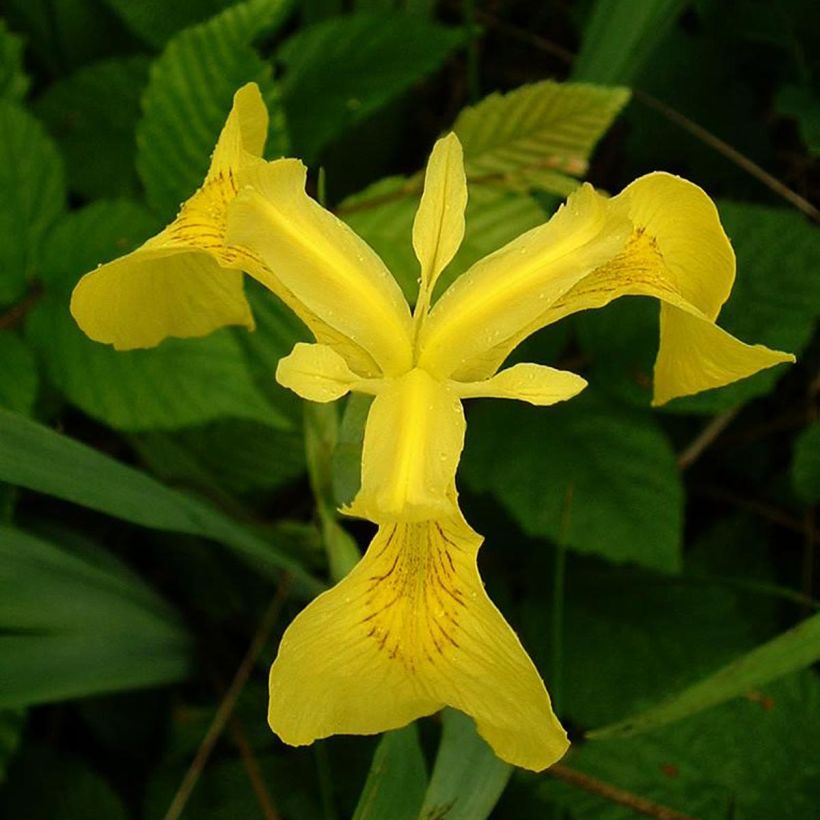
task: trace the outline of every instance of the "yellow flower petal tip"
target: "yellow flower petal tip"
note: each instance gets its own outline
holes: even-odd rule
[[[480,538],[459,520],[382,525],[363,559],[343,581],[311,602],[286,630],[270,674],[269,726],[289,745],[304,745],[333,734],[372,734],[397,728],[449,705],[474,718],[479,732],[502,760],[539,772],[560,759],[569,746],[566,734],[553,713],[543,683],[512,629],[487,597],[475,564]]]
[[[199,337],[226,325],[240,325],[252,330],[255,325],[244,293],[241,271],[256,263],[247,254],[227,245],[224,238],[228,204],[237,192],[237,175],[248,162],[260,161],[268,126],[268,115],[257,84],[250,83],[236,91],[232,107],[213,154],[210,168],[203,184],[182,206],[179,214],[169,226],[133,252],[84,275],[73,292],[70,309],[77,324],[91,338],[123,350],[152,347],[169,337]]]

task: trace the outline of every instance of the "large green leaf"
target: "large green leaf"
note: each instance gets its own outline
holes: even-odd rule
[[[816,504],[820,499],[820,422],[816,422],[799,434],[794,445],[794,455],[792,465],[792,481],[797,494],[806,504]]]
[[[483,820],[488,817],[509,780],[513,767],[497,758],[492,750],[476,731],[474,721],[462,713],[447,708],[443,713],[443,731],[434,767],[419,818],[429,820],[445,817],[449,820]]]
[[[139,183],[136,174],[136,148],[135,131],[140,112],[140,97],[148,78],[149,59],[143,55],[113,59],[93,64],[51,85],[36,103],[35,110],[57,142],[65,161],[69,187],[78,194],[89,199],[112,196],[129,196],[138,193]]]
[[[618,0],[596,0],[583,31],[581,48],[573,67],[573,79],[605,83],[630,83],[640,70],[666,33],[676,21],[684,5],[684,0],[643,0],[625,3]]]
[[[511,401],[480,402],[471,413],[463,471],[464,480],[474,490],[494,493],[527,534],[565,540],[572,549],[601,556],[616,563],[633,562],[670,573],[680,569],[683,493],[674,453],[667,439],[648,414],[631,411],[610,403],[589,390],[580,397],[553,408],[535,408]],[[562,534],[563,509],[570,490],[572,497],[568,530]]]
[[[406,727],[386,733],[377,746],[371,767],[352,820],[381,820],[386,817],[395,820],[417,820],[427,784],[427,772],[415,722]]]
[[[65,218],[53,232],[46,247],[43,275],[49,286],[45,297],[28,316],[27,334],[45,362],[50,377],[71,402],[90,415],[118,429],[130,431],[178,428],[229,416],[251,419],[287,429],[290,422],[269,404],[254,383],[241,347],[229,330],[221,330],[203,339],[169,339],[156,349],[121,352],[88,339],[76,325],[68,310],[68,293],[80,276],[100,262],[125,253],[154,230],[155,222],[142,207],[126,201],[98,202]]]
[[[5,20],[0,19],[0,98],[19,101],[26,95],[30,82],[23,68],[23,39],[9,30]]]
[[[0,331],[0,406],[25,414],[30,413],[36,396],[38,377],[34,356],[20,337],[10,331]]]
[[[0,707],[15,707],[102,692],[162,684],[181,679],[188,673],[191,660],[191,647],[188,635],[171,609],[136,576],[122,566],[117,566],[110,554],[96,561],[9,527],[0,527],[0,661],[4,670],[0,693]]]
[[[588,733],[588,737],[599,739],[628,736],[642,733],[695,714],[723,702],[750,692],[771,681],[820,661],[820,613],[806,620],[801,624],[741,657],[704,679],[642,712],[617,723]]]
[[[65,206],[65,192],[62,163],[56,149],[40,124],[26,111],[14,103],[0,99],[0,155],[4,158],[0,170],[0,306],[13,302],[21,296],[28,280],[37,269],[44,237]]]
[[[578,186],[575,178],[586,174],[589,158],[595,146],[629,99],[629,89],[573,83],[560,83],[549,80],[520,87],[507,94],[493,94],[461,112],[453,127],[464,147],[465,167],[470,180],[490,187],[539,188],[564,196]]]
[[[440,67],[446,58],[464,37],[460,30],[447,28],[426,20],[422,16],[399,13],[359,13],[329,19],[300,31],[284,43],[277,55],[286,67],[283,83],[283,94],[294,150],[309,162],[315,161],[323,148],[356,122],[360,121]]]
[[[820,763],[816,751],[820,743],[820,681],[815,673],[804,671],[705,713],[641,736],[575,745],[563,762],[567,765],[602,781],[701,820],[754,820],[816,817],[820,809]],[[556,800],[584,820],[628,820],[636,815],[629,809],[582,790],[543,777],[537,788],[546,799]]]
[[[149,204],[163,217],[170,218],[184,201],[202,184],[216,140],[231,107],[233,94],[243,84],[254,81],[260,84],[271,115],[268,151],[273,154],[282,153],[286,144],[284,125],[276,89],[271,82],[272,68],[259,57],[250,43],[262,33],[274,30],[283,20],[290,7],[286,0],[249,0],[228,8],[208,21],[184,30],[173,38],[151,68],[150,80],[142,100],[144,115],[137,128],[137,167],[145,188]]]
[[[729,300],[718,318],[718,324],[745,342],[762,344],[799,355],[809,342],[820,308],[820,280],[814,273],[820,266],[820,244],[816,240],[816,231],[799,213],[785,209],[720,201],[720,215],[737,255],[737,278]],[[658,309],[655,300],[623,299],[613,305],[580,315],[578,319],[582,346],[593,358],[592,380],[629,402],[648,405],[651,395],[652,364],[658,347]],[[782,366],[767,370],[736,384],[670,403],[669,409],[676,412],[715,413],[769,392],[787,369]]]
[[[172,3],[153,1],[134,2],[130,0],[103,0],[124,22],[130,29],[147,43],[153,46],[161,46],[176,33],[185,28],[214,15],[233,4],[236,0],[176,0]]]
[[[119,463],[87,446],[13,413],[0,410],[0,480],[35,491],[55,496],[142,526],[205,537],[223,543],[256,568],[270,575],[281,569],[288,570],[307,588],[314,592],[323,588],[276,544],[266,542],[207,504],[166,487],[145,474]]]

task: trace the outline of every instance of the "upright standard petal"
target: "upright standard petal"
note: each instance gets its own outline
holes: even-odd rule
[[[420,299],[425,302],[421,309],[425,309],[440,274],[453,258],[461,244],[465,233],[465,211],[468,197],[462,147],[456,135],[451,132],[435,144],[427,165],[423,192],[413,226],[412,239],[413,247],[421,268]]]
[[[362,486],[348,513],[379,522],[387,520],[418,521],[454,514],[455,504],[451,491],[464,442],[465,422],[462,406],[452,385],[436,380],[424,371],[413,369],[400,378],[385,380],[370,409],[366,424],[362,460]]]
[[[398,285],[375,252],[346,225],[308,196],[305,190],[306,168],[300,161],[290,159],[247,167],[242,177],[244,188],[231,206],[227,240],[259,257],[274,279],[308,312],[367,352],[385,375],[395,375],[409,369],[412,359],[411,334],[412,326],[409,309]]]
[[[226,211],[237,190],[236,176],[240,167],[262,152],[267,129],[268,115],[258,87],[252,82],[236,91],[232,109],[218,140],[209,171],[202,186],[183,206],[174,222],[135,251],[100,267],[83,277],[75,288],[71,302],[71,312],[81,329],[91,338],[122,350],[155,346],[168,337],[193,337],[205,335],[222,326],[239,324],[253,329],[251,310],[244,295],[241,270],[254,263],[247,255],[225,244]]]
[[[452,285],[437,302],[423,326],[419,338],[419,365],[441,377],[453,376],[466,381],[476,377],[472,367],[474,362],[510,340],[520,341],[522,329],[536,329],[533,324],[553,302],[591,272],[615,256],[622,250],[631,229],[630,222],[587,184],[574,193],[549,222],[528,232],[475,264]]]
[[[289,745],[303,745],[333,734],[372,734],[393,729],[449,705],[473,717],[479,732],[501,758],[512,764],[540,772],[557,761],[569,747],[566,735],[553,713],[543,683],[517,637],[486,595],[475,562],[481,539],[459,518],[446,521],[383,524],[362,560],[341,583],[312,602],[286,630],[270,674],[269,721],[272,729]]]

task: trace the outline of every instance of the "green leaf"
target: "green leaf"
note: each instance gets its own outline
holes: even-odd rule
[[[62,163],[56,149],[42,127],[28,112],[11,102],[0,100],[0,154],[3,158],[0,174],[0,306],[14,302],[24,293],[27,280],[31,278],[37,268],[45,235],[65,207],[65,192]]]
[[[636,735],[676,721],[752,691],[761,686],[795,671],[810,666],[820,659],[820,613],[804,621],[796,627],[749,652],[706,678],[650,708],[615,724],[587,733],[588,738],[603,739]]]
[[[631,83],[666,33],[675,23],[684,5],[684,0],[644,0],[640,2],[624,3],[617,0],[596,0],[584,28],[581,47],[573,67],[573,79],[605,83]]]
[[[131,816],[117,793],[101,775],[87,764],[76,750],[72,749],[71,754],[61,754],[50,748],[30,746],[25,748],[12,767],[8,785],[0,795],[0,816],[11,818],[25,818],[29,820],[86,820],[93,817],[102,820],[127,820]]]
[[[776,108],[782,115],[794,119],[797,123],[801,138],[811,156],[816,157],[820,156],[820,101],[817,97],[809,88],[790,85],[786,85],[779,90],[775,99]]]
[[[528,535],[559,539],[563,509],[570,486],[573,498],[566,541],[568,548],[597,555],[616,563],[632,562],[669,573],[679,571],[683,509],[683,492],[673,449],[650,415],[615,406],[589,391],[580,397],[551,409],[533,408],[514,402],[480,403],[471,414],[463,471],[464,479],[473,490],[494,493]]]
[[[507,94],[495,93],[461,112],[452,128],[463,144],[467,177],[474,185],[481,182],[491,188],[508,187],[521,189],[541,188],[564,197],[578,186],[574,177],[584,176],[594,147],[629,100],[629,89],[572,83],[560,83],[549,80],[520,87]]]
[[[132,56],[103,61],[83,68],[71,75],[52,84],[36,102],[35,109],[58,144],[65,161],[69,188],[87,199],[135,195],[139,188],[135,165],[136,157],[135,129],[140,115],[140,97],[148,78],[149,58],[142,56]]]
[[[785,209],[720,201],[720,215],[737,255],[737,277],[730,298],[718,317],[718,324],[744,342],[761,344],[800,355],[811,338],[820,307],[820,279],[813,274],[820,266],[820,247],[816,241],[815,230],[799,213]],[[652,366],[658,347],[658,308],[655,299],[623,299],[601,310],[584,313],[577,317],[582,348],[593,358],[591,380],[630,403],[648,405],[650,400]],[[713,414],[769,392],[786,371],[786,367],[776,367],[724,388],[673,401],[667,407],[672,412]]]
[[[820,763],[816,751],[820,743],[820,681],[815,673],[804,671],[704,713],[645,735],[576,745],[564,761],[566,765],[614,786],[691,816],[708,820],[816,817],[820,808]],[[544,798],[557,801],[583,820],[623,820],[635,814],[592,794],[544,777],[538,788]]]
[[[191,649],[189,638],[174,612],[136,576],[116,563],[110,554],[96,562],[9,527],[0,527],[0,660],[5,671],[0,692],[0,707],[14,707],[61,700],[95,693],[163,684],[184,678],[190,669]]]
[[[128,28],[150,45],[158,47],[164,45],[177,32],[216,14],[233,4],[236,0],[176,0],[172,3],[150,2],[132,2],[132,0],[103,0],[106,4],[121,18]]]
[[[282,153],[286,144],[284,124],[270,65],[262,61],[250,44],[263,33],[272,32],[284,19],[290,8],[288,0],[249,0],[231,7],[208,21],[185,30],[173,38],[151,68],[149,83],[142,100],[144,115],[137,128],[137,166],[151,207],[163,217],[170,218],[184,201],[202,184],[217,138],[231,107],[233,95],[240,86],[251,81],[259,82],[271,115],[268,151],[272,154]]]
[[[820,501],[820,422],[816,422],[800,433],[794,444],[794,453],[791,471],[793,485],[797,494],[801,500],[808,504],[814,504]]]
[[[80,276],[101,261],[121,255],[155,230],[154,220],[143,208],[127,201],[98,202],[66,217],[53,232],[46,247],[43,273],[50,289],[27,318],[26,333],[45,363],[50,378],[73,404],[112,427],[131,432],[156,429],[173,429],[228,417],[251,419],[286,429],[291,423],[271,406],[255,385],[241,348],[229,330],[222,330],[201,339],[169,339],[155,349],[121,352],[88,339],[78,328],[68,310],[69,292]]]
[[[16,101],[23,100],[31,82],[25,73],[23,65],[23,38],[9,30],[5,20],[0,19],[0,98]]]
[[[462,713],[448,708],[443,711],[443,731],[433,771],[420,815],[421,820],[433,820],[445,817],[449,820],[483,820],[489,816],[502,793],[514,768],[497,758],[492,750],[478,734],[473,720]]]
[[[275,544],[266,542],[207,504],[168,488],[146,475],[124,465],[80,443],[15,414],[0,409],[0,480],[72,502],[145,527],[205,537],[224,544],[259,571],[272,576],[277,570],[287,570],[307,588],[315,592],[322,589],[322,584],[313,578]]]
[[[25,722],[25,711],[16,710],[0,710],[0,785],[6,780],[7,768],[15,753],[21,738]]]
[[[371,767],[352,820],[380,820],[385,817],[394,820],[416,820],[419,816],[419,810],[427,785],[427,773],[415,722],[406,727],[386,733],[377,746]]]
[[[0,406],[28,415],[32,410],[37,393],[38,377],[34,356],[24,342],[15,334],[10,331],[0,331]]]
[[[362,120],[439,68],[463,38],[462,32],[427,21],[419,15],[397,13],[387,14],[360,13],[329,19],[298,32],[283,44],[276,57],[287,66],[283,82],[283,97],[295,152],[310,162],[316,161],[322,149],[355,123]]]

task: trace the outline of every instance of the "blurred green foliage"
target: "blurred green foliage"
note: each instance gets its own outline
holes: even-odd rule
[[[147,0],[6,0],[0,20],[0,657],[0,816],[11,818],[162,818],[272,598],[285,599],[226,730],[203,770],[183,815],[194,820],[247,817],[346,818],[631,817],[631,808],[601,795],[600,783],[698,818],[814,817],[820,814],[820,682],[811,667],[820,657],[817,618],[788,631],[820,607],[814,506],[820,499],[820,426],[817,421],[820,244],[816,224],[680,120],[689,117],[807,199],[817,201],[820,94],[820,10],[813,0],[658,0],[475,4],[421,0]],[[513,772],[492,755],[463,716],[449,712],[382,738],[332,738],[309,750],[284,747],[265,726],[265,671],[288,619],[339,573],[371,535],[364,525],[336,521],[332,509],[354,493],[366,402],[355,399],[309,424],[307,458],[303,409],[272,379],[276,364],[306,332],[269,294],[248,283],[257,331],[223,330],[203,340],[168,341],[155,350],[117,353],[82,336],[67,312],[70,292],[82,273],[137,246],[167,220],[200,182],[236,87],[258,81],[271,113],[268,156],[296,155],[326,174],[329,204],[378,250],[412,299],[418,274],[409,241],[419,169],[436,136],[453,127],[462,139],[471,186],[466,239],[442,286],[476,259],[547,218],[580,177],[615,192],[640,173],[661,169],[683,174],[714,195],[738,256],[738,281],[720,323],[741,338],[797,353],[798,364],[650,412],[649,383],[658,327],[656,304],[633,298],[538,333],[520,355],[582,372],[592,384],[586,396],[548,411],[489,401],[473,406],[460,488],[467,516],[486,537],[481,574],[549,683],[563,693],[559,711],[576,743],[563,763],[571,778]],[[553,597],[554,571],[567,549],[562,608]],[[585,732],[613,725],[607,739],[585,739]],[[672,119],[646,101],[649,93],[674,111]],[[598,84],[579,89],[547,82],[568,79]],[[563,652],[554,651],[553,636],[563,623]],[[484,100],[472,99],[473,65]]]

